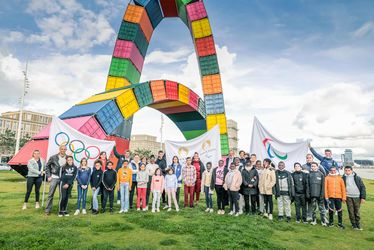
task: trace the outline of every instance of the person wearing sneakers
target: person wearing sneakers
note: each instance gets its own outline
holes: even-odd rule
[[[217,207],[218,209],[217,214],[223,215],[225,212],[225,204],[226,206],[225,195],[226,191],[224,190],[223,186],[226,175],[228,173],[228,169],[226,168],[224,164],[225,164],[223,160],[219,160],[218,165],[218,167],[214,168],[212,172],[211,183],[210,189],[216,191],[217,199]]]
[[[195,152],[192,160],[192,164],[195,168],[196,172],[196,178],[195,185],[193,193],[194,193],[194,197],[195,205],[197,206],[199,202],[200,198],[201,188],[201,184],[202,174],[205,170],[205,167],[203,163],[200,159],[199,154],[196,152]]]
[[[33,186],[35,186],[35,207],[36,209],[40,208],[39,200],[40,194],[40,188],[42,184],[43,180],[42,174],[43,176],[45,167],[45,162],[40,156],[40,151],[38,150],[34,150],[32,156],[32,157],[28,162],[27,166],[28,170],[26,185],[27,185],[27,191],[25,196],[24,203],[22,209],[27,209],[27,205]]]
[[[78,215],[80,212],[81,204],[82,206],[82,213],[83,215],[87,214],[86,209],[86,200],[87,196],[88,186],[90,182],[91,173],[91,169],[88,167],[86,158],[82,158],[80,163],[80,167],[78,168],[77,177],[77,188],[78,192],[77,205],[77,209],[74,214],[74,215]]]
[[[175,173],[173,168],[168,168],[167,170],[166,168],[165,183],[165,191],[167,195],[168,204],[167,208],[169,209],[166,211],[171,211],[172,209],[171,205],[173,200],[175,207],[175,208],[178,213],[179,209],[179,206],[176,197],[176,191],[178,187],[178,179]]]
[[[336,209],[338,216],[338,227],[342,229],[346,229],[342,222],[343,221],[342,212],[342,202],[346,203],[346,189],[342,178],[337,171],[336,166],[331,166],[329,174],[325,179],[325,198],[327,202],[329,211],[329,226],[332,227],[334,226],[334,213]]]
[[[316,225],[317,223],[316,211],[318,206],[318,208],[320,213],[321,222],[322,226],[327,226],[326,209],[325,210],[324,199],[324,186],[325,176],[319,169],[318,163],[314,162],[311,162],[310,173],[309,171],[308,180],[310,196],[310,205],[312,209],[311,222],[312,225]]]
[[[242,177],[241,173],[237,168],[235,164],[236,163],[231,163],[229,172],[227,173],[224,184],[224,189],[228,191],[229,198],[230,204],[230,213],[228,214],[232,215],[239,216],[239,203],[238,205],[239,197],[239,191],[242,184]]]
[[[155,171],[159,166],[155,163],[156,160],[154,155],[151,155],[150,157],[150,161],[146,166],[146,170],[148,174],[147,190],[146,193],[146,204],[147,202],[146,210],[148,210],[148,207],[151,187],[152,177],[154,175]]]
[[[172,165],[171,163],[170,167],[173,168],[174,172],[177,177],[178,181],[178,185],[176,193],[176,197],[178,205],[179,205],[180,195],[180,189],[182,185],[182,166],[179,161],[179,158],[177,156],[173,156],[172,161]]]
[[[139,154],[136,154],[135,153],[134,158],[129,165],[131,165],[128,167],[132,168],[132,185],[130,189],[130,194],[129,201],[130,209],[134,208],[133,207],[133,198],[135,194],[137,191],[137,184],[136,177],[139,170],[140,164],[141,162]]]
[[[152,213],[157,212],[155,211],[160,212],[160,202],[161,196],[164,190],[164,177],[162,172],[160,168],[155,169],[155,173],[152,178],[151,187],[151,191],[153,195],[152,209]]]
[[[69,216],[69,214],[67,210],[68,201],[69,197],[69,188],[72,187],[77,174],[77,168],[74,164],[74,160],[72,156],[67,156],[66,159],[66,164],[60,168],[60,172],[59,176],[60,182],[60,191],[61,195],[59,205],[59,217],[65,216]]]
[[[259,179],[259,190],[261,195],[262,193],[264,200],[264,202],[265,210],[263,215],[269,219],[269,220],[273,220],[273,187],[275,186],[276,182],[276,178],[274,169],[271,166],[271,160],[267,158],[266,157],[263,161],[263,169]]]
[[[360,205],[364,203],[366,198],[366,188],[361,178],[353,171],[352,166],[345,166],[344,169],[345,175],[344,173],[343,179],[345,184],[346,190],[347,202],[347,206],[351,223],[354,230],[362,230],[360,222]]]
[[[105,213],[106,209],[106,204],[109,197],[110,212],[112,215],[113,211],[114,193],[114,191],[116,184],[117,177],[117,173],[113,168],[113,162],[109,161],[107,163],[107,169],[103,174],[102,182],[103,184],[104,190],[104,195],[102,207],[102,212]]]
[[[140,207],[142,207],[142,211],[146,211],[146,207],[147,205],[146,201],[146,197],[148,178],[148,173],[146,170],[146,164],[142,162],[141,164],[140,162],[140,167],[139,171],[137,175],[137,184],[138,182],[137,189],[137,211],[140,211]]]
[[[243,181],[241,188],[242,193],[244,197],[245,206],[245,210],[246,214],[250,215],[250,207],[251,209],[251,213],[253,216],[256,212],[256,203],[257,191],[258,183],[259,179],[257,171],[254,166],[250,163],[252,162],[247,162],[244,168],[241,173],[242,173],[242,177]]]
[[[102,163],[100,160],[96,160],[94,163],[94,168],[93,168],[91,176],[90,181],[92,192],[92,213],[96,215],[96,213],[97,215],[99,210],[98,205],[98,196],[100,192],[102,181],[102,175],[103,173],[101,167],[102,167]]]
[[[129,206],[129,193],[131,189],[132,185],[132,169],[128,166],[129,164],[128,160],[124,160],[122,166],[118,171],[117,176],[117,191],[120,191],[120,201],[121,207],[119,213],[128,212]]]
[[[296,219],[296,223],[300,223],[302,219],[303,224],[307,224],[307,214],[306,201],[309,200],[310,196],[308,180],[308,174],[302,171],[302,167],[300,163],[296,162],[295,164],[294,162],[294,170],[295,170],[292,174],[295,190],[295,199]]]
[[[291,173],[285,169],[285,162],[281,161],[278,164],[278,170],[276,170],[276,175],[275,196],[278,202],[278,220],[281,221],[283,220],[283,215],[285,211],[286,216],[286,220],[288,223],[291,222],[291,202],[294,198],[294,191],[295,193],[293,179]]]
[[[192,209],[194,206],[194,202],[193,204],[194,198],[194,189],[196,181],[197,176],[196,169],[192,164],[192,160],[191,157],[187,157],[186,160],[186,166],[183,167],[182,173],[184,184],[184,207],[186,207],[189,205]]]
[[[211,187],[212,175],[212,163],[210,162],[209,161],[206,165],[206,170],[203,172],[201,182],[201,188],[204,192],[205,193],[206,207],[207,207],[205,211],[206,212],[208,212],[212,213],[213,211],[213,203],[212,196],[213,190],[209,187]]]

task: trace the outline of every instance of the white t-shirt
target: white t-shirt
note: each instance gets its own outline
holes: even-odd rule
[[[153,176],[155,172],[155,170],[159,167],[158,164],[155,163],[153,164],[150,163],[146,165],[146,170],[149,176]]]

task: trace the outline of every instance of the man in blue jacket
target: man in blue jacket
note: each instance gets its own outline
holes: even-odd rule
[[[337,167],[335,168],[339,169],[339,167],[337,163],[332,157],[332,151],[329,149],[325,149],[325,156],[323,156],[316,152],[314,148],[313,149],[309,143],[309,147],[312,154],[320,161],[320,166],[321,164],[325,171],[325,173],[329,173],[332,166]]]

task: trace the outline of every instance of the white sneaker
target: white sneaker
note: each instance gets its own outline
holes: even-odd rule
[[[81,210],[77,209],[74,214],[74,216],[75,216],[79,215],[80,211]]]
[[[327,223],[325,222],[321,222],[321,224],[323,227],[327,227]]]
[[[62,214],[58,214],[58,217],[63,217],[63,215]]]
[[[225,210],[221,210],[221,214],[224,215],[225,214]]]
[[[232,211],[228,214],[230,215],[234,215],[234,211]]]
[[[208,207],[205,211],[205,212],[209,212],[210,210]]]
[[[35,205],[35,209],[39,209],[40,207],[39,202],[36,202]]]
[[[158,207],[157,212],[160,212],[160,209]]]
[[[68,217],[71,216],[67,213],[63,215],[66,217]]]
[[[163,210],[165,210],[169,208],[169,206],[167,205],[165,206],[164,206]]]
[[[148,206],[147,206],[142,210],[147,211],[148,211]]]
[[[235,215],[233,216],[237,217],[241,214],[239,213],[235,213]]]
[[[140,208],[137,208],[137,211],[140,211]]]
[[[217,213],[218,214],[220,215],[221,214],[221,210],[218,210]]]
[[[86,209],[82,209],[82,214],[84,215],[88,214],[87,213]]]
[[[27,209],[27,203],[24,203],[22,207],[22,211],[23,210]]]
[[[119,213],[120,214],[124,212],[124,210],[120,210]]]
[[[152,213],[155,213],[155,211],[156,210],[152,209]]]
[[[176,208],[176,212],[179,212],[180,211],[179,208]]]
[[[265,213],[262,215],[266,218],[268,218],[269,215],[266,213]]]
[[[239,215],[242,215],[243,213],[243,211],[239,211]]]
[[[212,208],[208,211],[211,213],[215,212],[214,211]]]
[[[120,200],[117,200],[117,204],[120,204]]]
[[[313,225],[317,225],[317,221],[315,221],[317,220],[313,221],[309,224]]]
[[[129,211],[126,209],[122,211],[125,213],[127,213]]]
[[[268,215],[269,220],[273,220],[273,215],[271,214]]]
[[[170,208],[168,208],[167,212],[173,211],[172,210],[171,206]]]

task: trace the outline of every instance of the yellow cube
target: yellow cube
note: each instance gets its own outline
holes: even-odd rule
[[[207,127],[208,131],[209,130],[215,126],[215,125],[219,124],[220,128],[220,134],[226,134],[227,132],[227,124],[225,114],[218,114],[216,115],[207,115],[206,121]]]
[[[129,86],[131,83],[125,78],[109,76],[108,75],[106,87],[106,91],[113,89]]]
[[[191,26],[192,28],[193,37],[196,39],[204,37],[210,36],[212,33],[210,25],[208,18],[204,18],[204,19],[193,21]]]

